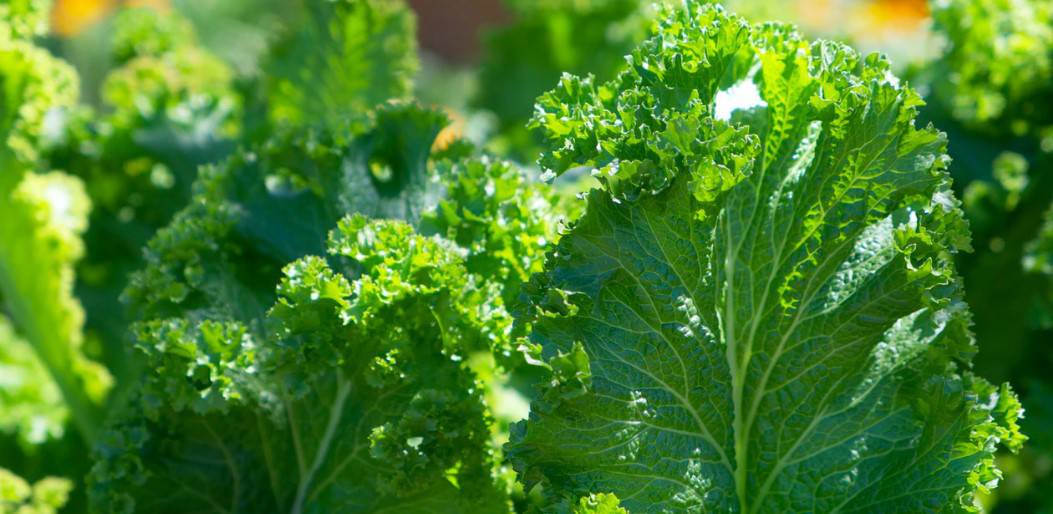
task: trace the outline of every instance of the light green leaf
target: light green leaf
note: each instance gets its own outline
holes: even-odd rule
[[[619,501],[617,497],[611,494],[599,493],[601,494],[593,494],[586,497],[582,497],[572,510],[571,514],[629,514],[627,510],[619,506]]]
[[[772,24],[754,27],[718,8],[689,2],[667,13],[655,34],[630,56],[630,69],[604,86],[569,76],[539,101],[535,122],[550,142],[541,162],[557,173],[574,166],[594,166],[604,188],[590,192],[586,213],[562,239],[534,286],[533,340],[551,360],[553,378],[527,420],[516,428],[510,450],[523,480],[541,484],[555,502],[597,492],[613,492],[628,510],[646,512],[906,512],[971,509],[974,493],[998,483],[992,455],[999,442],[1015,449],[1023,441],[1015,426],[1020,407],[1008,387],[995,388],[968,372],[973,347],[969,315],[953,265],[953,253],[968,247],[968,231],[949,187],[942,134],[913,126],[920,98],[891,75],[887,62],[876,56],[862,57],[839,43],[803,41],[790,27]]]
[[[0,433],[16,436],[21,445],[28,447],[62,437],[68,413],[59,390],[29,344],[17,336],[6,318],[0,316],[0,410],[5,414],[0,420]]]
[[[72,485],[68,480],[51,477],[44,478],[31,485],[22,478],[0,467],[0,514],[55,514],[66,504]]]
[[[41,49],[20,41],[0,42],[0,84],[3,88],[0,106],[0,137],[6,144],[0,151],[0,209],[5,219],[0,225],[0,299],[19,333],[31,347],[58,387],[77,427],[85,438],[92,437],[100,420],[99,406],[109,386],[109,376],[101,366],[88,360],[81,352],[83,313],[73,294],[73,265],[82,253],[81,235],[85,229],[90,204],[79,180],[60,173],[39,174],[34,172],[39,154],[38,147],[51,113],[73,105],[77,95],[76,77],[70,68]]]
[[[14,38],[27,39],[44,34],[48,28],[48,19],[52,6],[52,0],[9,0],[0,4],[0,38]]]
[[[509,162],[484,156],[443,162],[439,166],[438,177],[444,187],[444,193],[437,205],[423,214],[420,224],[421,232],[426,235],[439,235],[461,247],[466,253],[466,264],[470,272],[491,283],[500,285],[505,305],[514,305],[519,302],[521,287],[534,273],[541,272],[544,254],[558,237],[556,230],[557,220],[550,214],[555,198],[550,189],[541,184],[529,181],[522,171]],[[522,362],[518,352],[506,347],[500,353],[504,364],[510,364],[509,359]]]
[[[49,126],[47,117],[63,109],[71,107],[76,101],[79,86],[77,77],[73,69],[44,50],[27,42],[0,38],[0,80],[2,100],[0,115],[0,135],[4,143],[1,163],[4,176],[17,177],[23,167],[31,167],[40,156],[39,146]]]

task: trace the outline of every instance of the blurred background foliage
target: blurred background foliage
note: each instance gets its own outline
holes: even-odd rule
[[[1024,425],[1031,440],[1022,454],[1002,458],[1009,479],[985,505],[996,513],[1053,513],[1053,295],[1053,0],[728,0],[726,6],[757,21],[792,21],[811,36],[843,39],[865,50],[889,53],[899,72],[926,96],[925,119],[949,134],[955,184],[972,226],[975,251],[960,260],[980,349],[975,368],[993,382],[1010,380],[1020,392],[1027,414]],[[297,76],[283,73],[283,55],[308,42],[288,38],[288,26],[312,22],[310,2],[270,0],[56,0],[49,14],[51,30],[39,43],[78,71],[80,105],[64,111],[65,134],[47,145],[47,163],[82,179],[93,203],[74,289],[86,312],[84,354],[109,369],[118,397],[137,369],[124,350],[127,322],[117,299],[130,271],[140,265],[140,248],[187,200],[198,165],[220,160],[233,150],[232,134],[267,122],[253,117],[261,81],[279,96]],[[623,65],[625,53],[645,36],[655,10],[651,2],[638,0],[412,0],[421,60],[414,89],[403,92],[444,108],[454,122],[439,141],[449,142],[457,135],[532,167],[538,144],[527,127],[535,96],[554,85],[563,71],[611,79]],[[0,419],[0,456],[17,455],[26,483],[0,477],[25,491],[52,471],[48,463],[84,455],[83,443],[61,439],[64,410],[58,406],[18,429],[6,426],[31,418]],[[23,343],[0,317],[0,364],[27,376],[3,375],[23,385],[0,389],[0,407],[17,410],[20,400],[55,406],[58,392],[44,379],[45,369],[31,361]],[[322,89],[326,99],[356,86],[339,73],[339,55]],[[568,198],[589,187],[589,177],[570,172],[555,184]],[[523,399],[511,391],[500,414],[510,420],[523,415]],[[289,98],[297,113],[312,117],[311,98]],[[51,485],[47,489],[70,495],[67,487]],[[395,68],[416,63],[384,63]]]

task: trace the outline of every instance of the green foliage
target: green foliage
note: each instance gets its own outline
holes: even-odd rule
[[[513,198],[508,193],[523,180],[510,165],[482,158],[445,163],[438,183],[427,162],[432,142],[445,122],[444,115],[409,104],[387,104],[344,131],[290,129],[251,151],[238,152],[222,166],[204,169],[190,204],[148,244],[146,268],[135,275],[125,296],[144,319],[135,326],[137,344],[153,374],[129,413],[104,440],[90,491],[97,506],[117,512],[137,508],[160,512],[181,511],[189,505],[232,504],[251,510],[372,512],[384,508],[405,512],[508,512],[507,488],[491,441],[492,421],[483,395],[486,390],[468,364],[473,353],[492,353],[514,365],[510,316],[503,307],[502,288],[536,267],[548,228],[519,201],[544,202],[544,196]],[[393,218],[416,222],[424,215],[451,240],[416,236],[410,224],[369,218]],[[185,484],[185,489],[156,502],[153,491],[168,484]],[[486,194],[475,195],[468,177],[487,178]],[[192,463],[232,456],[227,466],[203,468]],[[491,261],[484,249],[495,249],[502,258]],[[447,190],[436,212],[428,209]]]
[[[427,212],[421,222],[423,233],[438,234],[466,249],[469,268],[472,272],[503,284],[506,299],[513,300],[517,297],[518,285],[528,281],[532,274],[541,271],[542,255],[556,236],[553,230],[555,223],[546,216],[551,209],[551,195],[543,185],[527,182],[520,170],[508,162],[485,157],[443,163],[439,174],[446,187],[445,197],[439,201],[436,208]]]
[[[521,306],[522,287],[533,274],[541,271],[544,254],[558,237],[556,230],[560,220],[553,212],[553,203],[559,201],[546,186],[528,181],[520,170],[510,163],[485,157],[440,162],[438,174],[444,187],[444,197],[438,201],[436,207],[423,213],[419,228],[424,235],[440,235],[464,249],[468,271],[498,288],[505,308],[513,312]],[[505,346],[492,348],[498,364],[507,371],[525,371],[528,363],[510,342]],[[510,337],[521,338],[530,327],[520,323]]]
[[[0,433],[16,438],[23,447],[29,447],[63,435],[67,412],[60,393],[43,365],[38,359],[31,346],[15,334],[7,319],[0,318],[0,378],[0,411],[5,412],[0,422]]]
[[[74,71],[41,48],[25,41],[0,39],[0,69],[3,73],[3,110],[0,114],[0,135],[4,139],[3,158],[6,177],[15,177],[22,170],[16,169],[34,165],[39,157],[39,150],[47,128],[47,116],[73,105],[78,93],[78,82]]]
[[[1042,407],[1053,355],[1049,351],[1053,283],[1042,270],[1041,230],[1053,199],[1053,144],[1049,106],[1053,98],[1053,6],[1048,0],[1000,1],[976,0],[932,2],[935,29],[946,41],[943,55],[922,67],[911,79],[929,91],[930,105],[922,114],[950,133],[951,172],[964,192],[964,210],[974,233],[976,253],[957,258],[967,287],[966,299],[974,313],[978,345],[977,373],[995,380],[1012,379],[1019,386],[1028,417],[1025,425],[1034,437],[1041,424],[1031,415]],[[989,507],[1000,513],[1048,511],[1053,505],[1048,500],[1053,478],[1047,463],[1053,449],[1043,438],[1036,437],[1021,456],[1000,455],[1012,477],[1005,488],[986,500]]]
[[[614,492],[628,510],[783,512],[973,510],[974,495],[998,482],[993,453],[998,444],[1020,448],[1019,406],[1008,386],[994,387],[968,371],[974,346],[952,255],[968,247],[968,230],[949,187],[942,133],[913,126],[920,97],[897,82],[880,56],[861,57],[838,43],[804,41],[790,28],[775,24],[754,27],[720,9],[689,3],[684,10],[669,11],[654,36],[632,52],[629,69],[605,84],[570,76],[541,98],[534,121],[550,143],[540,163],[557,173],[574,166],[594,166],[604,188],[589,193],[586,214],[564,235],[535,285],[532,341],[551,362],[553,380],[513,435],[512,458],[527,485],[541,484],[554,502],[596,492]],[[748,98],[751,85],[759,91],[760,105],[738,104],[727,122],[728,102]]]
[[[101,511],[183,512],[229,505],[250,511],[342,512],[508,512],[503,493],[492,477],[493,449],[488,447],[488,417],[478,384],[464,362],[473,342],[486,343],[492,325],[478,317],[487,292],[475,288],[461,258],[438,241],[416,236],[408,225],[398,222],[372,222],[358,215],[344,219],[328,239],[329,260],[311,255],[284,267],[275,302],[260,319],[178,318],[151,320],[138,327],[140,346],[147,354],[151,369],[158,370],[142,393],[143,414],[135,413],[102,442],[101,461],[92,476],[92,492]],[[172,494],[157,497],[157,489],[174,489]]]
[[[480,68],[479,88],[474,103],[496,115],[497,127],[501,137],[496,144],[521,159],[533,161],[538,145],[524,127],[531,114],[534,99],[554,84],[563,72],[595,75],[600,81],[612,78],[625,64],[624,56],[646,36],[651,17],[650,3],[635,0],[538,1],[508,0],[516,19],[511,24],[491,30],[485,41],[485,53]]]
[[[70,481],[51,477],[45,478],[31,485],[22,478],[0,467],[0,514],[54,514],[66,504],[71,487]]]
[[[52,0],[8,0],[0,4],[0,38],[7,39],[26,39],[42,35],[47,31],[47,17],[52,5]]]
[[[0,301],[24,339],[32,348],[36,356],[22,355],[17,359],[27,366],[22,371],[36,376],[34,358],[46,368],[60,391],[82,435],[90,438],[98,427],[98,407],[109,385],[109,378],[104,369],[84,356],[81,350],[83,313],[72,292],[73,266],[83,251],[79,235],[84,231],[89,203],[78,180],[59,173],[34,173],[50,116],[73,105],[77,95],[77,81],[72,69],[29,42],[0,40],[0,82],[3,86],[3,98],[0,104],[0,136],[6,143],[0,153],[0,209],[5,219],[0,227]],[[40,406],[39,415],[46,417],[55,413],[55,405],[48,403]],[[33,433],[22,433],[21,438],[34,439]],[[50,386],[46,382],[39,385],[43,390]]]
[[[147,245],[146,268],[134,276],[126,293],[127,300],[147,317],[190,309],[206,314],[216,309],[244,318],[257,318],[274,300],[273,286],[278,280],[281,268],[293,259],[325,253],[327,233],[348,213],[361,213],[374,217],[417,220],[428,200],[438,194],[427,167],[430,145],[446,120],[442,114],[410,105],[389,105],[378,110],[369,121],[348,131],[288,130],[277,134],[254,150],[238,152],[220,166],[203,167],[193,200]]]
[[[274,51],[265,67],[269,114],[272,121],[299,125],[323,122],[339,124],[344,117],[359,115],[375,105],[390,99],[408,97],[412,90],[412,79],[417,70],[415,18],[401,0],[327,0],[308,4],[306,16],[300,27],[274,46]]]
[[[602,494],[593,494],[586,497],[582,497],[572,510],[572,514],[628,514],[628,511],[620,507],[618,498],[614,495],[601,493]]]
[[[786,24],[751,24],[705,2],[506,0],[515,20],[486,35],[481,68],[455,74],[480,83],[465,119],[473,144],[452,135],[443,107],[421,107],[411,97],[444,98],[426,79],[415,85],[417,20],[402,0],[172,2],[172,10],[120,8],[81,39],[47,36],[48,0],[0,1],[0,332],[0,514],[66,512],[395,512],[617,514],[632,512],[1044,512],[1051,487],[1049,339],[1053,326],[1053,126],[1046,108],[1053,97],[1053,7],[1048,0],[948,0],[933,3],[934,28],[947,40],[943,55],[910,70],[911,90],[879,55],[863,56],[841,43],[807,41]],[[37,44],[66,55],[106,55],[106,66],[81,66],[89,92],[79,94],[77,72]],[[497,122],[494,139],[475,141],[487,116]],[[545,185],[512,162],[537,162]]]
[[[232,73],[228,66],[198,46],[190,24],[178,15],[144,8],[120,10],[114,21],[109,53],[118,65],[106,78],[101,93],[105,114],[96,115],[85,107],[71,108],[55,117],[58,134],[46,149],[47,165],[66,170],[82,179],[94,206],[85,238],[87,257],[78,267],[77,289],[87,311],[87,336],[100,342],[104,359],[118,378],[118,385],[129,384],[136,367],[125,355],[127,320],[118,299],[130,272],[140,264],[141,248],[156,229],[166,223],[188,200],[198,166],[223,158],[231,150],[231,139],[237,132],[241,99],[234,93]]]
[[[935,96],[956,119],[977,128],[996,122],[1020,135],[1053,122],[1048,104],[1039,99],[1053,94],[1053,2],[1046,0],[946,0],[933,3],[934,30],[946,38],[946,50],[931,70]]]

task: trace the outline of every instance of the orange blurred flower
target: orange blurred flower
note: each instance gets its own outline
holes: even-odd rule
[[[794,5],[797,18],[803,26],[830,32],[844,31],[851,28],[846,25],[856,25],[862,36],[913,29],[928,17],[928,6],[926,0],[796,0]]]
[[[865,8],[866,16],[875,23],[886,26],[901,27],[918,23],[924,20],[929,15],[928,6],[926,0],[876,0],[868,2]]]

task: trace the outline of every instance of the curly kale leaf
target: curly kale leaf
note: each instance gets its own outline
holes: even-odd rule
[[[29,344],[61,392],[63,401],[83,436],[91,438],[101,420],[100,406],[110,386],[110,376],[103,367],[87,358],[82,351],[83,310],[73,295],[74,264],[84,250],[80,237],[85,227],[89,203],[80,182],[74,178],[58,173],[41,174],[27,173],[13,190],[0,186],[0,207],[6,215],[0,230],[0,289],[3,302],[20,334]],[[49,402],[39,406],[42,414],[54,411],[55,406]],[[38,386],[47,389],[48,384],[43,383]]]
[[[15,177],[25,168],[34,168],[41,156],[40,151],[43,141],[47,139],[48,117],[72,107],[76,102],[79,86],[77,76],[71,67],[52,56],[45,50],[28,42],[17,40],[6,40],[0,36],[0,72],[2,72],[3,102],[0,106],[0,134],[4,144],[2,155],[4,176]]]
[[[0,138],[6,143],[0,151],[0,211],[5,216],[0,226],[0,304],[9,315],[20,336],[27,342],[56,385],[81,434],[88,439],[93,435],[100,420],[99,406],[109,386],[109,376],[103,368],[86,357],[81,348],[83,315],[80,305],[73,296],[73,266],[83,250],[80,237],[85,229],[89,203],[79,180],[59,173],[36,173],[42,140],[46,132],[47,121],[53,113],[73,106],[77,96],[77,78],[68,66],[28,42],[0,40],[0,84],[4,85],[0,104]],[[41,405],[41,412],[53,412],[54,404]]]
[[[528,281],[531,275],[542,270],[543,253],[557,236],[554,230],[555,222],[546,216],[554,200],[549,190],[540,184],[529,182],[522,172],[512,163],[485,157],[442,162],[438,174],[446,189],[436,207],[425,212],[421,221],[422,233],[440,235],[466,250],[469,270],[485,278],[502,284],[509,302],[516,298],[519,285]]]
[[[325,253],[327,232],[347,214],[359,213],[374,217],[415,220],[439,192],[426,164],[433,139],[445,123],[443,114],[411,105],[387,105],[376,111],[369,123],[336,133],[325,130],[287,130],[273,136],[253,151],[240,151],[221,165],[203,167],[192,202],[147,245],[145,269],[135,275],[125,295],[132,306],[148,318],[175,312],[207,317],[217,313],[242,319],[258,318],[274,300],[273,286],[285,264],[304,256]]]
[[[719,8],[689,2],[665,15],[654,36],[632,53],[628,70],[604,85],[569,75],[539,101],[535,122],[550,143],[542,163],[557,173],[574,166],[593,166],[604,187],[590,192],[585,215],[562,238],[534,285],[533,341],[549,361],[552,377],[527,421],[517,426],[509,449],[521,477],[563,502],[592,493],[614,493],[629,511],[834,512],[906,512],[973,509],[973,495],[998,483],[992,454],[1000,442],[1015,450],[1023,442],[1016,425],[1021,410],[1008,386],[995,387],[968,372],[974,345],[952,255],[968,246],[968,230],[948,185],[944,136],[933,129],[913,126],[920,97],[897,81],[881,57],[862,57],[839,43],[804,41],[792,28],[772,23],[755,27]]]
[[[489,307],[493,312],[503,314],[493,317],[494,322],[504,323],[503,312],[522,308],[522,287],[534,273],[541,272],[544,254],[558,237],[556,230],[559,222],[552,214],[554,204],[559,200],[547,186],[529,180],[522,171],[509,162],[484,156],[440,162],[437,175],[445,191],[436,206],[424,213],[420,222],[420,231],[426,235],[438,235],[456,244],[465,253],[467,270],[500,291],[502,302]],[[490,346],[497,363],[505,371],[527,371],[535,369],[509,341],[523,337],[529,327],[522,323],[510,328],[509,338]]]
[[[512,354],[512,320],[505,308],[501,288],[537,266],[529,260],[479,262],[481,248],[521,245],[540,257],[538,234],[549,233],[520,202],[544,200],[538,192],[512,199],[507,188],[522,182],[504,162],[469,159],[443,165],[440,178],[429,169],[429,149],[446,119],[441,113],[406,104],[387,104],[348,130],[296,130],[279,134],[252,151],[240,151],[224,164],[203,169],[192,201],[146,248],[147,267],[135,275],[125,297],[142,319],[135,328],[138,349],[146,356],[149,384],[104,442],[91,483],[96,504],[119,511],[136,507],[162,511],[185,509],[188,502],[203,509],[373,512],[384,507],[395,511],[507,512],[506,487],[497,469],[485,388],[470,367],[476,353]],[[444,216],[434,227],[458,241],[414,235],[410,224],[369,218],[436,219],[435,204],[440,197]],[[211,462],[218,458],[226,465],[198,468],[190,462]],[[494,186],[476,197],[475,179]],[[158,488],[175,491],[169,499],[152,494]],[[297,481],[282,480],[290,469],[297,469]],[[491,216],[511,225],[502,228]]]
[[[139,344],[153,369],[142,392],[142,413],[129,416],[105,439],[90,483],[95,504],[106,511],[197,512],[509,512],[502,486],[495,482],[488,415],[480,385],[465,363],[473,344],[494,337],[480,307],[492,298],[465,269],[463,257],[446,243],[417,235],[404,222],[372,221],[357,215],[342,220],[327,242],[329,257],[305,256],[283,268],[275,302],[259,319],[183,318],[155,319],[139,325]]]
[[[345,116],[355,116],[388,99],[406,99],[412,91],[412,80],[419,66],[416,51],[416,21],[412,13],[401,0],[330,0],[309,3],[306,8],[305,19],[292,31],[272,46],[272,53],[264,67],[269,119],[274,122],[298,125],[322,123],[339,125]]]

